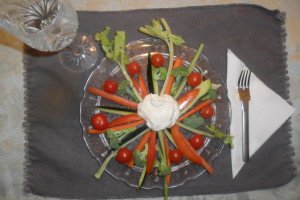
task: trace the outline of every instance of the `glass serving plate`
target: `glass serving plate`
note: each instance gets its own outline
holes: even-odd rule
[[[124,78],[123,74],[116,63],[104,58],[99,65],[90,75],[86,83],[84,90],[84,96],[81,102],[80,109],[80,121],[83,128],[83,137],[90,152],[98,161],[101,165],[111,149],[107,140],[104,134],[96,135],[87,133],[87,129],[91,128],[90,121],[91,116],[98,112],[94,107],[100,105],[121,107],[121,106],[100,97],[94,96],[87,91],[87,87],[92,86],[101,87],[106,80],[112,79],[120,83]],[[205,78],[210,78],[214,84],[219,84],[222,86],[217,89],[218,95],[218,100],[213,103],[213,107],[216,115],[209,121],[224,132],[228,132],[230,121],[230,105],[227,96],[227,91],[224,82],[219,74],[210,66],[207,58],[202,54],[197,63],[195,70],[203,73]],[[144,40],[133,41],[127,45],[127,53],[131,61],[135,60],[140,63],[143,74],[146,80],[147,59],[148,52],[158,52],[163,54],[166,59],[164,63],[168,64],[168,50],[166,45],[163,41],[156,39],[142,39]],[[187,181],[198,177],[206,171],[202,168],[185,160],[177,165],[172,165],[171,182],[170,188],[182,185]],[[143,168],[137,167],[129,168],[125,165],[120,164],[113,158],[106,168],[106,171],[116,179],[121,180],[132,186],[137,187],[138,182]],[[219,140],[206,138],[204,147],[197,151],[211,164],[216,157],[219,156],[224,146],[223,142]],[[159,188],[163,188],[163,177],[158,176],[158,173],[154,172],[146,177],[142,188],[146,189]],[[174,48],[174,56],[183,56],[185,67],[189,64],[196,51],[185,46]],[[182,131],[188,139],[193,134],[182,129]],[[134,149],[136,141],[127,147]],[[118,116],[110,114],[106,115],[111,119]],[[170,142],[171,149],[173,146]],[[187,90],[186,87],[183,92]]]

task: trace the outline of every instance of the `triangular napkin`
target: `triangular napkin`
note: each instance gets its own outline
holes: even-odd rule
[[[250,89],[251,99],[249,103],[249,139],[250,163],[251,161],[251,157],[270,137],[292,114],[295,109],[277,94],[269,88],[260,80],[256,76],[252,71],[250,83]],[[241,70],[248,68],[231,50],[228,50],[227,55],[227,78],[228,96],[231,102],[232,112],[232,119],[230,128],[230,132],[234,138],[234,147],[231,152],[232,170],[233,177],[235,177],[243,166],[245,164],[242,159],[242,136],[241,132],[242,126],[241,118],[242,120],[241,104],[237,96],[237,83]]]

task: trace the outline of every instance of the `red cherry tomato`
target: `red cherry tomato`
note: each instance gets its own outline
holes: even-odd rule
[[[207,119],[211,118],[214,114],[214,110],[211,105],[207,105],[203,107],[200,111],[201,116],[206,119]]]
[[[129,74],[133,76],[134,75],[138,74],[141,70],[141,68],[138,62],[134,61],[128,64],[127,65],[127,70]]]
[[[91,119],[91,123],[93,127],[94,128],[98,130],[106,130],[104,129],[108,128],[108,122],[107,117],[103,114],[96,114],[92,116]]]
[[[158,53],[154,54],[151,56],[151,64],[155,67],[161,67],[163,66],[165,61],[164,62],[164,58],[162,54]]]
[[[170,149],[169,156],[170,162],[174,164],[178,164],[182,161],[183,155],[181,151],[177,149],[172,149],[171,151]]]
[[[118,84],[113,80],[107,80],[103,85],[104,91],[108,93],[114,94],[117,90],[118,88]]]
[[[192,72],[188,75],[187,79],[188,85],[193,86],[191,87],[195,87],[199,85],[202,81],[202,75],[200,73],[196,72]]]
[[[133,155],[132,151],[125,147],[124,148],[120,148],[117,153],[116,158],[117,161],[122,164],[126,164],[127,163],[132,159]]]
[[[205,140],[204,137],[200,136],[202,135],[196,134],[192,136],[189,140],[189,141],[195,150],[197,150],[201,148],[204,144]]]

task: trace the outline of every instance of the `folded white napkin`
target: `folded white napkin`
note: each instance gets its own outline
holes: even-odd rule
[[[252,71],[250,83],[250,91],[251,99],[249,103],[249,143],[250,163],[251,161],[251,157],[283,123],[291,116],[295,109],[277,94],[269,88],[260,80],[256,76]],[[234,136],[234,147],[231,152],[232,170],[233,178],[236,176],[245,163],[243,162],[242,155],[242,136],[241,132],[242,128],[242,120],[241,103],[238,99],[237,92],[237,84],[240,73],[243,69],[247,69],[246,65],[230,50],[227,51],[227,78],[228,96],[230,100],[232,109],[232,119],[230,129],[231,136]]]

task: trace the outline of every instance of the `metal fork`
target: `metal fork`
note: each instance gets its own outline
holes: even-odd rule
[[[238,95],[241,102],[242,116],[242,149],[243,161],[245,162],[249,161],[249,102],[251,98],[250,95],[250,90],[249,90],[251,71],[249,70],[242,70],[238,82]]]

